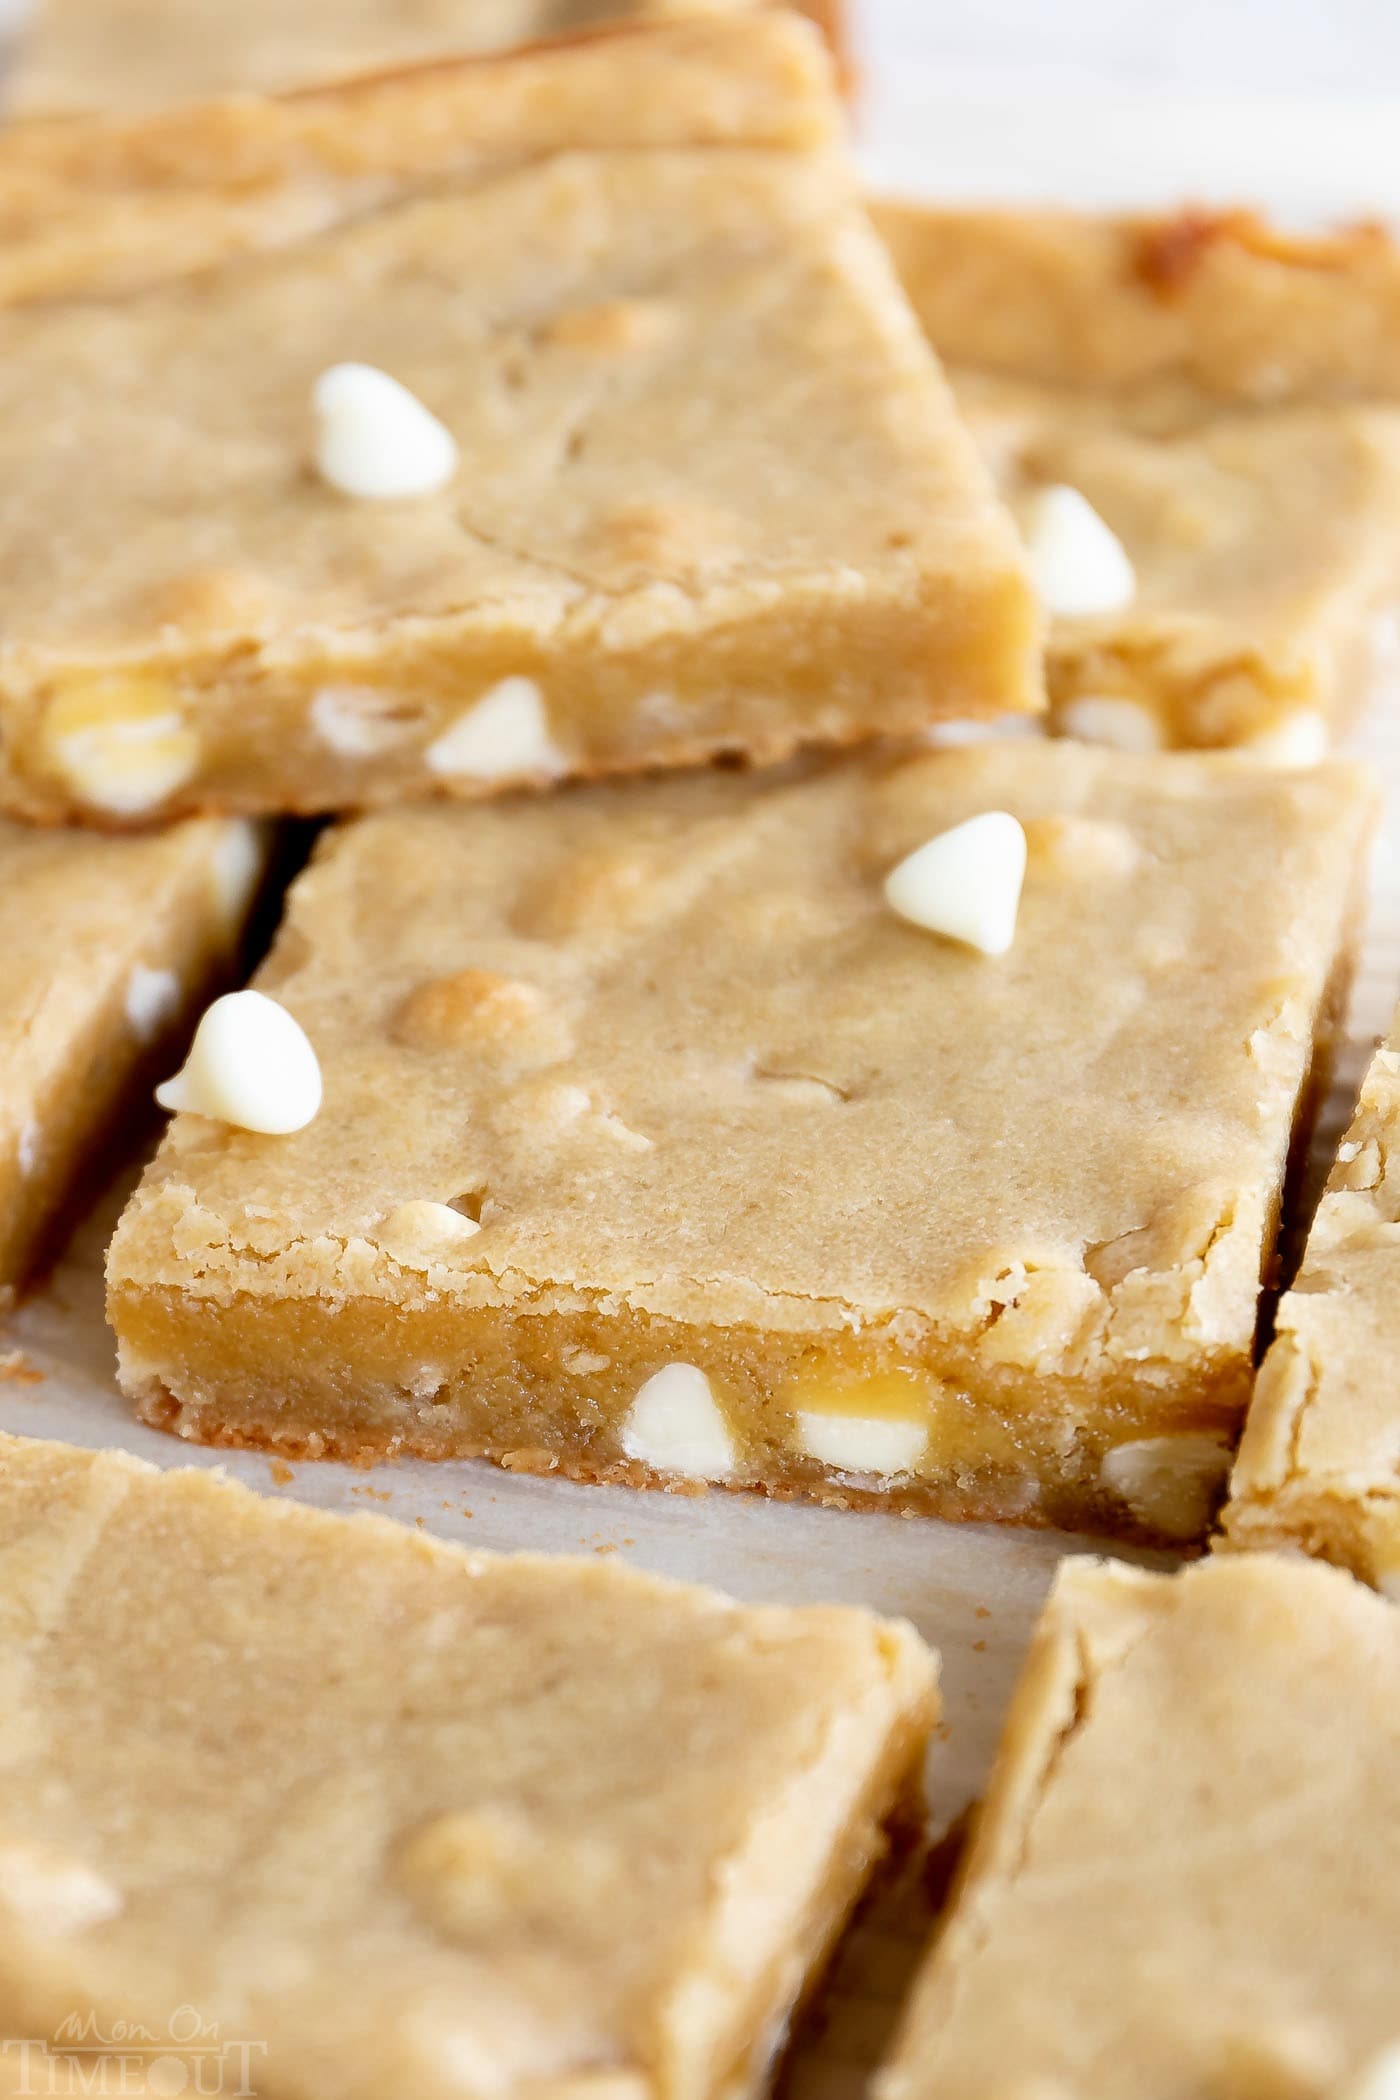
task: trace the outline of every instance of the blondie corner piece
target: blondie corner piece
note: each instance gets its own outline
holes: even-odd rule
[[[180,2060],[191,2006],[222,2048],[252,2050],[251,2087],[261,2094],[444,2100],[489,2093],[740,2100],[761,2090],[772,2049],[884,1847],[884,1826],[916,1811],[922,1755],[936,1706],[932,1657],[909,1627],[852,1609],[750,1608],[610,1562],[470,1553],[391,1523],[265,1500],[208,1472],[159,1473],[129,1457],[0,1439],[0,1661],[6,1684],[6,1782],[0,1812],[0,2016],[6,2036],[53,2037],[80,2007],[100,2030],[168,2036]]]
[[[1067,742],[801,764],[771,775],[712,773],[465,809],[384,812],[333,832],[297,886],[262,984],[300,1019],[322,1062],[322,1112],[295,1137],[268,1139],[179,1116],[117,1229],[107,1269],[123,1386],[145,1419],[192,1438],[314,1455],[491,1456],[512,1467],[675,1487],[716,1481],[849,1503],[1188,1538],[1202,1531],[1249,1393],[1260,1274],[1269,1262],[1291,1135],[1336,1022],[1374,802],[1362,775],[1340,765],[1294,775],[1236,758],[1134,759]],[[885,875],[925,840],[988,810],[1023,823],[1030,857],[1013,949],[996,960],[908,924],[883,901]]]
[[[1400,1772],[1400,1614],[1347,1576],[1321,1565],[1261,1556],[1206,1562],[1169,1578],[1082,1559],[1063,1563],[1008,1717],[998,1764],[951,1905],[890,2064],[875,2086],[880,2100],[984,2100],[989,2093],[1054,2091],[1069,2100],[1179,2100],[1179,2095],[1318,2094],[1354,2089],[1369,2061],[1396,2038],[1393,1948],[1400,1936]]]
[[[1393,1594],[1400,1579],[1400,1031],[1395,1028],[1374,1059],[1310,1232],[1299,1274],[1278,1308],[1275,1336],[1258,1377],[1224,1518],[1227,1542],[1236,1547],[1294,1547],[1330,1559]]]
[[[1017,540],[857,197],[820,37],[796,16],[764,12],[639,29],[264,101],[241,98],[134,123],[26,125],[0,136],[1,298],[10,305],[0,373],[0,611],[0,797],[31,815],[121,823],[187,809],[314,810],[700,762],[724,751],[761,759],[960,716],[1040,705],[1038,617]],[[313,397],[322,374],[347,365],[377,368],[415,396],[357,396],[353,459],[392,465],[428,445],[436,492],[347,495],[313,439]],[[143,800],[130,764],[114,799],[105,758],[139,734],[149,759]],[[100,507],[82,497],[75,458],[110,491]],[[386,415],[413,427],[377,451]]]
[[[877,224],[1009,502],[1026,514],[1047,485],[1070,485],[1088,499],[1127,550],[1137,585],[1127,602],[1054,618],[1046,658],[1053,722],[1060,730],[1130,747],[1259,745],[1280,755],[1318,755],[1395,661],[1394,607],[1400,596],[1400,406],[1400,355],[1400,258],[1386,236],[1366,230],[1319,241],[1290,240],[1245,214],[1153,220],[1038,212],[945,211],[890,204],[877,209]]]
[[[245,822],[205,820],[146,837],[121,839],[36,831],[0,820],[0,1067],[5,1075],[0,1110],[0,1291],[5,1299],[48,1256],[75,1197],[109,1157],[112,1142],[142,1086],[166,1070],[192,1014],[233,967],[266,857],[266,839]]]
[[[235,9],[222,0],[43,0],[34,23],[18,41],[12,107],[25,117],[141,111],[228,93],[273,93],[337,77],[462,53],[483,52],[578,33],[605,22],[650,20],[703,11],[743,13],[762,0],[603,0],[420,0],[410,9],[397,0],[300,0],[293,10],[275,0],[245,0]],[[809,0],[802,10],[822,24],[836,52],[845,52],[840,0]]]

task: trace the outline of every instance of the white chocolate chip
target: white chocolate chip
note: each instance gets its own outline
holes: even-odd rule
[[[1204,1533],[1229,1464],[1230,1447],[1223,1438],[1202,1433],[1185,1433],[1124,1443],[1105,1453],[1100,1470],[1103,1485],[1122,1500],[1140,1522],[1163,1537],[1184,1541],[1196,1539]]]
[[[550,735],[541,692],[534,681],[522,675],[503,679],[470,708],[425,751],[428,768],[442,775],[462,775],[484,780],[557,776],[566,769],[566,760]]]
[[[41,1147],[41,1130],[36,1118],[30,1117],[25,1121],[20,1133],[17,1149],[17,1159],[21,1175],[27,1178],[32,1175],[37,1166]]]
[[[371,757],[388,750],[411,734],[415,719],[395,696],[370,686],[344,684],[320,687],[312,699],[309,719],[314,734],[338,755],[349,758]]]
[[[1276,765],[1288,767],[1307,767],[1318,763],[1326,757],[1330,742],[1329,725],[1318,710],[1300,709],[1249,740],[1244,747],[1254,755]]]
[[[175,973],[167,969],[154,969],[138,963],[133,968],[127,984],[124,1005],[128,1023],[140,1042],[151,1042],[177,1009],[180,997],[180,983]]]
[[[1086,616],[1117,611],[1130,604],[1136,593],[1136,576],[1122,543],[1080,491],[1062,483],[1037,490],[1025,506],[1025,534],[1032,578],[1046,607],[1053,615]]]
[[[626,1456],[658,1472],[716,1482],[731,1477],[735,1464],[734,1446],[705,1376],[695,1365],[674,1362],[651,1376],[640,1389],[622,1426],[621,1443]]]
[[[346,495],[367,500],[399,499],[426,496],[444,487],[458,469],[458,449],[452,436],[405,385],[373,366],[345,362],[323,372],[313,387],[312,404],[317,426],[315,460],[322,478]]]
[[[262,875],[268,856],[269,826],[251,819],[233,819],[227,821],[214,848],[212,876],[216,904],[227,929],[235,932],[241,925]]]
[[[959,748],[1014,739],[1040,738],[1045,734],[1044,726],[1039,716],[1003,715],[986,720],[953,719],[931,725],[923,734],[923,741],[935,748]]]
[[[891,909],[910,922],[995,956],[1005,955],[1013,943],[1027,857],[1026,833],[1013,815],[993,811],[975,816],[927,842],[900,862],[887,876],[883,892]]]
[[[222,995],[203,1014],[182,1071],[156,1089],[156,1101],[167,1109],[201,1114],[240,1128],[265,1134],[289,1134],[309,1124],[321,1106],[322,1082],[316,1054],[297,1020],[284,1008],[256,989]]]
[[[1373,2055],[1358,2074],[1343,2086],[1343,2100],[1400,2100],[1400,2042],[1392,2042]]]
[[[822,1464],[845,1473],[887,1476],[907,1473],[916,1465],[927,1445],[928,1433],[924,1423],[908,1420],[804,1412],[797,1415],[799,1445],[805,1453]]]
[[[1068,704],[1059,712],[1058,725],[1062,733],[1077,740],[1103,745],[1128,753],[1147,754],[1163,749],[1164,740],[1160,723],[1155,714],[1135,701],[1119,698],[1086,696]]]
[[[10,1840],[0,1847],[0,1907],[22,1920],[25,1926],[46,1936],[58,1937],[85,1930],[118,1914],[125,1905],[121,1892],[87,1865],[22,1840]]]
[[[375,1234],[376,1240],[394,1260],[407,1267],[423,1267],[445,1258],[479,1233],[480,1224],[446,1204],[428,1199],[416,1199],[400,1204],[384,1217]]]
[[[117,816],[136,816],[152,810],[191,778],[198,764],[198,741],[175,707],[146,708],[125,716],[115,712],[66,730],[51,723],[48,733],[49,752],[56,770],[75,794],[89,806]]]

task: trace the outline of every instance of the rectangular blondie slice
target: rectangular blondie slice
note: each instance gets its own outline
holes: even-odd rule
[[[73,1198],[103,1162],[140,1092],[166,1069],[196,1011],[233,967],[266,854],[266,841],[246,822],[204,820],[149,837],[118,839],[47,832],[0,821],[0,1214],[0,1303],[50,1254]]]
[[[1376,1052],[1310,1232],[1300,1271],[1278,1308],[1275,1336],[1258,1377],[1223,1519],[1229,1544],[1239,1547],[1292,1547],[1318,1554],[1393,1593],[1400,1575],[1400,1032]]]
[[[298,885],[261,985],[299,1019],[321,1061],[325,1099],[315,1122],[276,1140],[180,1115],[116,1231],[107,1272],[123,1384],[145,1419],[194,1438],[316,1455],[489,1455],[512,1467],[675,1487],[712,1480],[859,1504],[1190,1538],[1202,1529],[1252,1383],[1252,1341],[1292,1134],[1336,1021],[1373,798],[1344,766],[1292,775],[1236,758],[1133,759],[1066,742],[804,764],[770,776],[717,773],[462,810],[387,811],[332,833]],[[884,898],[888,874],[923,843],[988,812],[1029,854],[1013,947],[995,957],[910,924]]]
[[[781,2031],[884,1847],[883,1828],[917,1808],[921,1757],[936,1707],[932,1658],[909,1627],[845,1608],[750,1608],[613,1563],[466,1552],[391,1523],[263,1500],[209,1472],[160,1473],[129,1457],[0,1439],[0,1664],[6,1688],[6,1783],[0,1809],[0,2022],[34,2051],[74,2035],[73,2014],[160,2062],[167,2092],[183,2063],[191,2089],[362,2100],[492,2093],[618,2100],[758,2094]]]
[[[584,31],[603,21],[663,18],[671,14],[743,11],[760,0],[416,0],[411,8],[396,0],[299,0],[291,7],[274,0],[248,0],[234,8],[224,0],[40,0],[37,17],[19,41],[11,102],[18,114],[30,117],[142,110],[234,92],[273,92],[358,72],[400,66],[453,53],[488,51]],[[822,22],[838,49],[841,43],[838,0],[811,0],[803,10]]]
[[[1039,706],[1038,617],[1015,536],[858,201],[820,38],[796,17],[767,12],[658,26],[266,100],[241,98],[140,121],[21,126],[0,137],[0,300],[9,308],[0,371],[0,801],[28,814],[120,824],[192,809],[311,810],[694,762],[733,750],[760,759],[959,715]],[[141,736],[151,763],[111,784],[110,754]]]
[[[1361,231],[1323,241],[1291,241],[1245,215],[1164,221],[890,207],[876,214],[917,311],[949,367],[962,408],[1036,546],[1048,490],[1074,489],[1113,532],[1129,561],[1124,587],[1096,596],[1093,574],[1052,608],[1047,667],[1053,723],[1064,732],[1134,748],[1255,744],[1282,757],[1316,758],[1394,661],[1400,561],[1400,260],[1384,235]]]
[[[1056,2091],[1068,2100],[1179,2100],[1182,2094],[1320,2094],[1362,2089],[1362,2075],[1395,2038],[1393,1947],[1400,1932],[1400,1765],[1400,1615],[1336,1569],[1260,1556],[1207,1562],[1169,1578],[1087,1560],[1065,1561],[1030,1652],[957,1888],[890,2065],[875,2086],[882,2100],[984,2100],[989,2093]]]

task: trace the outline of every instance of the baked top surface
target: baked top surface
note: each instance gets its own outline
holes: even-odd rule
[[[1395,1028],[1376,1052],[1313,1223],[1297,1278],[1278,1308],[1275,1339],[1263,1368],[1232,1484],[1233,1506],[1227,1518],[1266,1521],[1275,1499],[1282,1533],[1295,1521],[1306,1525],[1309,1505],[1341,1504],[1332,1543],[1386,1515],[1393,1528],[1400,1487],[1400,1415],[1396,1410],[1394,1367],[1400,1348],[1400,1038]],[[1394,1578],[1390,1559],[1367,1572]]]
[[[1261,1245],[1371,809],[1368,789],[1348,767],[1287,774],[1228,759],[1139,761],[1075,744],[1001,745],[755,775],[720,773],[468,811],[396,810],[338,830],[297,885],[264,984],[303,1021],[326,1075],[322,1114],[294,1138],[266,1140],[179,1118],[117,1231],[108,1273],[115,1288],[171,1287],[209,1296],[453,1292],[464,1305],[604,1303],[684,1320],[827,1329],[897,1314],[980,1341],[988,1361],[1061,1369],[1245,1347],[1252,1332]],[[963,818],[999,807],[1026,823],[1031,858],[1013,951],[996,962],[908,925],[883,903],[882,878],[907,852]],[[400,1202],[470,1200],[483,1230],[448,1261],[407,1274],[375,1243],[380,1221]]]
[[[471,192],[416,200],[298,247],[107,304],[30,307],[12,315],[0,394],[1,667],[20,681],[88,654],[123,652],[158,661],[246,633],[316,656],[328,628],[354,628],[371,668],[395,619],[431,619],[593,650],[663,626],[679,632],[782,604],[784,590],[917,596],[921,577],[1015,568],[1009,532],[843,182],[830,163],[793,155],[697,152],[559,156]],[[349,500],[309,471],[310,391],[320,371],[348,357],[393,372],[454,432],[463,467],[443,492],[390,506]],[[64,475],[76,458],[121,500],[94,507]],[[55,506],[52,531],[35,532],[35,491]]]
[[[711,2050],[748,1983],[785,1950],[787,1927],[888,1752],[887,1791],[906,1773],[932,1698],[929,1654],[907,1628],[847,1609],[751,1609],[611,1563],[471,1554],[391,1524],[266,1502],[208,1472],[159,1474],[135,1461],[7,1439],[0,1446],[0,1644],[6,1688],[6,1798],[0,1812],[0,2004],[7,2019],[45,2020],[77,2003],[165,2029],[164,2010],[195,2002],[223,2030],[267,2042],[257,2073],[278,2090],[458,2095],[615,2072],[622,2092],[711,2091]]]
[[[198,819],[157,833],[116,839],[0,822],[0,1055],[7,1081],[0,1107],[0,1154],[14,1150],[39,1095],[50,1096],[77,1035],[89,1029],[95,1016],[136,966],[163,967],[167,960],[159,944],[172,910],[188,902],[193,920],[207,922],[209,949],[232,951],[243,918],[261,850],[244,824]]]
[[[1012,1707],[996,1774],[960,1890],[881,2089],[883,2100],[977,2096],[1045,2078],[1077,2100],[1237,2090],[1332,2089],[1394,2037],[1393,1972],[1379,1953],[1400,1932],[1400,1880],[1387,1868],[1400,1797],[1393,1742],[1400,1689],[1400,1625],[1393,1610],[1343,1574],[1316,1564],[1253,1556],[1206,1562],[1169,1579],[1087,1560],[1064,1562]]]
[[[950,360],[1052,384],[1116,390],[1142,402],[1275,404],[1331,398],[1394,399],[1400,392],[1400,254],[1384,229],[1368,225],[1313,239],[1287,235],[1246,211],[1214,214],[1188,210],[1166,218],[1043,210],[936,209],[893,202],[876,206],[877,222],[929,332]]]
[[[667,0],[411,0],[302,0],[294,9],[261,0],[234,9],[213,0],[191,7],[188,0],[45,0],[19,54],[13,100],[23,116],[84,111],[138,110],[235,91],[276,92],[304,82],[409,62],[450,50],[486,50],[573,33],[608,18],[667,14]],[[707,0],[712,10],[741,9],[747,0]]]

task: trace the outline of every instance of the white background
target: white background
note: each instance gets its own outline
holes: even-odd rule
[[[1053,198],[1068,202],[1253,201],[1297,223],[1379,209],[1400,215],[1400,0],[1160,0],[863,0],[858,34],[867,76],[864,117],[867,164],[881,185],[983,199]]]

